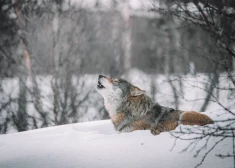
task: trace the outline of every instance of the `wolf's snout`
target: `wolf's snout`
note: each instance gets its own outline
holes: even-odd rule
[[[106,76],[100,75],[99,74],[99,79],[104,78]]]
[[[107,77],[103,75],[99,75],[99,77],[98,81],[100,81],[102,83],[101,81],[104,79],[110,83],[112,83],[112,79]]]
[[[97,88],[100,89],[106,88],[110,87],[113,83],[112,79],[107,77],[103,75],[99,75],[98,80]]]

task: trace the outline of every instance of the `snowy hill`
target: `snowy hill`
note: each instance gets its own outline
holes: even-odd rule
[[[174,143],[174,138],[168,133],[162,133],[158,136],[154,136],[148,131],[137,131],[130,133],[119,133],[114,130],[110,120],[105,120],[101,121],[97,121],[66,125],[62,126],[58,126],[19,133],[4,135],[0,135],[0,167],[3,168],[81,168],[85,167],[90,168],[111,168],[118,168],[122,167],[131,168],[173,168],[190,168],[194,167],[200,162],[202,155],[194,158],[195,151],[179,153],[188,145],[189,141],[183,141],[177,140],[176,145],[171,152],[170,151]],[[201,167],[208,168],[208,167],[219,168],[228,168],[233,167],[233,163],[232,159],[220,159],[214,154],[231,152],[231,140],[229,141],[224,141],[218,146],[208,156]]]

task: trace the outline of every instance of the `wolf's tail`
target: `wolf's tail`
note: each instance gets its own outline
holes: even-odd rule
[[[199,125],[201,126],[209,124],[214,124],[214,122],[211,118],[204,114],[198,113],[200,112],[190,111],[185,111],[180,115],[179,122],[180,124],[187,125]]]

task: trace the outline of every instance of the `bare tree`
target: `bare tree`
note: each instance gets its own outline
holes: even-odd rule
[[[228,60],[232,57],[234,61],[235,55],[234,47],[235,43],[235,6],[234,1],[227,0],[227,1],[192,0],[194,1],[168,1],[158,8],[153,2],[153,7],[151,11],[159,12],[168,15],[172,15],[181,20],[197,26],[201,28],[213,39],[215,47],[219,50],[220,55],[219,59],[213,55],[209,56],[204,56],[215,64],[213,73],[209,74],[209,79],[205,83],[206,88],[195,85],[192,87],[198,88],[208,93],[200,110],[204,111],[208,105],[209,102],[215,102],[223,109],[225,113],[230,116],[225,119],[217,120],[215,125],[211,126],[199,127],[194,128],[188,127],[181,127],[171,134],[177,139],[186,140],[190,141],[189,146],[182,151],[194,149],[200,141],[204,140],[204,145],[200,146],[196,150],[195,157],[199,156],[199,153],[203,153],[204,148],[208,150],[203,155],[200,163],[195,167],[199,167],[204,161],[210,152],[219,144],[227,139],[231,139],[233,143],[231,144],[233,151],[232,153],[224,154],[217,154],[217,156],[221,158],[234,157],[234,168],[235,166],[234,128],[235,114],[232,108],[234,107],[225,105],[218,98],[217,93],[227,90],[232,99],[235,95],[235,79],[234,75],[229,67],[230,62]],[[219,80],[225,80],[228,82],[228,86],[219,86]],[[221,67],[226,73],[226,77],[217,71]],[[216,141],[211,142],[212,138],[217,138]],[[213,143],[213,145],[209,145],[209,143]],[[154,2],[158,4],[158,1]],[[189,135],[195,135],[193,136],[187,136]]]
[[[101,107],[101,102],[97,102],[89,97],[96,95],[94,88],[90,88],[85,85],[82,76],[84,64],[83,62],[86,57],[86,53],[88,49],[88,42],[90,34],[85,30],[87,25],[87,13],[84,9],[70,5],[68,1],[68,9],[63,9],[65,1],[41,1],[40,3],[34,2],[15,1],[9,4],[9,10],[13,10],[16,16],[13,20],[18,34],[14,35],[18,38],[19,51],[15,54],[20,54],[15,60],[17,67],[18,84],[15,90],[19,89],[18,95],[7,93],[9,90],[0,90],[2,98],[1,104],[0,115],[5,120],[1,120],[0,127],[1,133],[5,133],[14,126],[17,131],[26,131],[24,130],[46,127],[52,125],[58,125],[82,121],[88,119],[90,120],[103,118],[108,116]],[[96,115],[89,115],[88,111],[92,108],[97,108],[98,112]],[[50,92],[45,91],[46,87]],[[100,118],[95,118],[100,114]],[[47,85],[43,85],[46,81]]]

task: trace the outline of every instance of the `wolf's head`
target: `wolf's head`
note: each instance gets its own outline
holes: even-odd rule
[[[133,96],[139,96],[146,93],[145,92],[145,91],[138,88],[127,81],[123,79],[112,79],[102,75],[99,75],[98,80],[97,91],[104,97],[105,101],[114,102],[118,102],[120,103],[127,100],[128,97]]]

